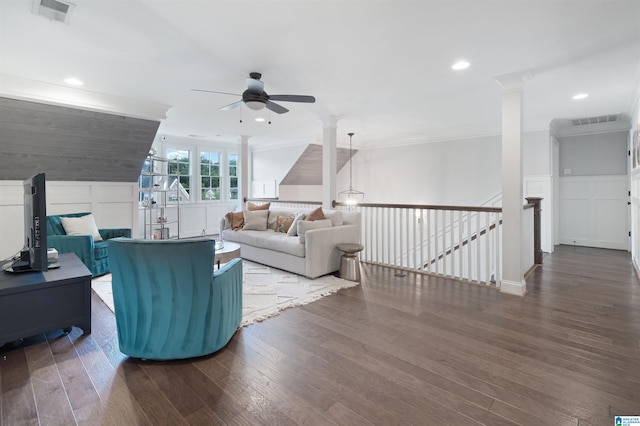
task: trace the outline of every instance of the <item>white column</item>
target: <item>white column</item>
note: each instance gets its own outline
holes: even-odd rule
[[[503,271],[501,285],[501,292],[523,296],[526,292],[526,282],[524,278],[522,255],[523,218],[523,207],[524,203],[523,189],[522,154],[523,122],[523,92],[524,84],[529,76],[528,72],[508,75],[497,78],[503,87],[502,108],[502,171],[503,249]]]
[[[337,124],[338,118],[333,115],[323,119],[323,159],[322,192],[322,205],[324,209],[328,209],[332,208],[332,201],[336,199],[337,193],[336,189],[337,149]]]
[[[249,187],[249,155],[248,142],[249,136],[245,135],[241,135],[238,145],[239,176],[239,192],[238,196],[239,200],[239,207],[243,208],[243,199],[250,196],[248,189]]]

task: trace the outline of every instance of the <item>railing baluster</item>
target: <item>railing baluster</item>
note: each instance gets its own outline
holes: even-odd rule
[[[496,213],[497,218],[496,219],[496,233],[497,249],[498,247],[496,258],[495,266],[496,270],[496,274],[495,279],[497,288],[500,288],[501,284],[501,280],[502,274],[501,275],[502,267],[502,224],[501,226],[502,217],[501,213]]]
[[[433,271],[432,264],[433,255],[432,246],[433,239],[431,230],[432,218],[432,211],[430,208],[427,212],[427,229],[426,233],[427,237],[427,270],[430,274]]]
[[[459,270],[457,276],[458,278],[462,278],[464,275],[463,267],[464,267],[463,257],[464,251],[467,248],[463,244],[463,232],[464,224],[461,211],[458,211],[458,219],[456,223],[458,224],[458,248],[458,264]]]
[[[423,270],[425,262],[424,255],[424,243],[425,239],[424,232],[424,210],[420,208],[419,213],[419,235],[418,239],[420,250],[420,260],[418,266],[419,270]]]
[[[480,235],[481,227],[481,213],[479,212],[476,217],[476,228],[475,233],[477,237],[475,245],[476,251],[476,279],[475,281],[479,283],[482,282],[481,277],[481,233]]]
[[[471,237],[473,233],[471,229],[471,218],[472,216],[469,211],[466,216],[466,222],[467,232],[466,236],[467,246],[467,276],[469,281],[472,281],[472,244]]]
[[[485,260],[485,274],[484,281],[486,285],[490,285],[490,233],[489,235],[490,229],[490,214],[492,213],[487,213],[486,218],[486,226],[485,224],[486,233],[485,244],[486,242],[485,253],[486,253]]]
[[[433,225],[434,233],[433,231],[434,242],[435,244],[434,249],[435,253],[433,254],[433,258],[435,261],[435,268],[436,274],[440,274],[440,231],[439,233],[440,225],[439,227],[440,222],[438,219],[440,214],[440,210],[434,210],[433,215],[434,216]]]
[[[450,246],[447,252],[450,253],[450,272],[451,270],[450,276],[454,277],[456,276],[455,265],[456,266],[454,249],[455,245],[455,241],[454,236],[455,236],[454,223],[454,210],[449,210],[449,234]]]

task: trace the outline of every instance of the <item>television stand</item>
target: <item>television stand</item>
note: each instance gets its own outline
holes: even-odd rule
[[[57,329],[63,329],[68,333],[73,325],[82,329],[85,335],[91,333],[91,273],[73,252],[59,255],[59,268],[43,272],[27,272],[15,274],[0,272],[0,345],[27,337]]]

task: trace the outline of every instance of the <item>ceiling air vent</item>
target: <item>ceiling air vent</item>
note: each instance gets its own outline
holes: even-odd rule
[[[33,0],[32,13],[42,16],[50,20],[66,23],[68,23],[71,14],[75,6],[74,4],[55,0]]]
[[[610,115],[605,115],[592,117],[571,119],[572,126],[579,126],[583,125],[604,123],[613,122],[619,121],[621,118],[621,114],[608,114]]]

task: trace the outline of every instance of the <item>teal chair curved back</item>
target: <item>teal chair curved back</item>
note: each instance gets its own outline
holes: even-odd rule
[[[120,351],[132,357],[163,360],[188,358],[210,354],[225,346],[238,328],[242,317],[242,259],[235,259],[214,273],[215,240],[203,238],[184,240],[139,240],[123,238],[109,239],[109,247],[114,304]]]

